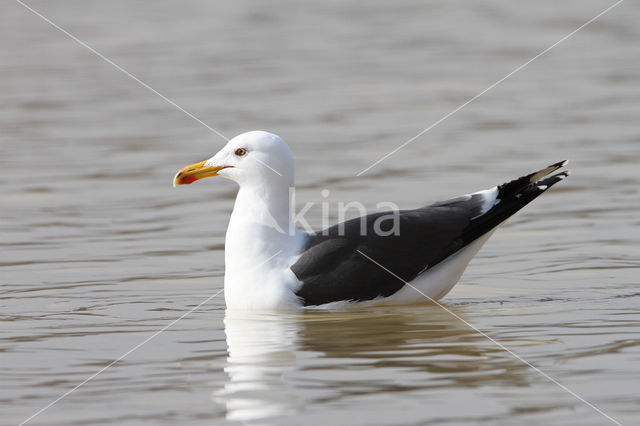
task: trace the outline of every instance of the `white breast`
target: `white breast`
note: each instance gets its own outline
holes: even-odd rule
[[[238,194],[225,239],[225,299],[228,309],[261,310],[282,310],[299,308],[301,304],[295,293],[301,284],[289,267],[299,255],[304,241],[304,234],[290,225],[288,211],[278,212],[278,206],[259,205],[262,201],[251,193],[241,189]]]

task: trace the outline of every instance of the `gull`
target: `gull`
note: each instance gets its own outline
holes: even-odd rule
[[[459,280],[471,260],[497,228],[519,210],[552,186],[569,175],[568,171],[550,174],[568,163],[562,161],[535,172],[494,187],[414,209],[373,213],[337,224],[319,232],[307,233],[295,227],[289,189],[294,188],[294,162],[289,146],[277,135],[262,131],[251,131],[234,137],[221,150],[208,160],[185,167],[174,176],[174,186],[188,184],[207,177],[219,176],[237,182],[239,188],[226,233],[224,291],[227,308],[231,310],[294,310],[302,308],[328,309],[346,306],[358,306],[410,304],[429,299],[436,301],[445,296]]]

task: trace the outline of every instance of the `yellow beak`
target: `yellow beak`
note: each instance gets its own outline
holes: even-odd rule
[[[200,179],[208,177],[217,176],[219,171],[223,169],[231,166],[227,166],[205,167],[206,160],[202,162],[190,165],[179,171],[175,176],[173,182],[174,187],[178,185],[190,184]]]

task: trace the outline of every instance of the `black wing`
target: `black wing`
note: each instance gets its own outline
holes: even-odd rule
[[[305,306],[316,305],[345,300],[361,301],[390,296],[404,286],[404,282],[394,277],[360,253],[364,253],[407,282],[438,263],[497,226],[551,186],[567,176],[568,171],[540,180],[547,175],[567,163],[561,162],[539,171],[499,186],[496,200],[488,200],[482,192],[456,198],[413,210],[399,211],[399,233],[383,236],[376,229],[389,233],[394,222],[393,212],[378,213],[350,220],[309,236],[305,250],[291,269],[303,285],[296,293]]]

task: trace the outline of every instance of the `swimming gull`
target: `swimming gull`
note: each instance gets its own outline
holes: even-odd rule
[[[306,233],[296,227],[290,201],[290,188],[294,188],[294,161],[288,145],[279,136],[261,131],[252,131],[233,138],[217,154],[205,161],[185,167],[174,177],[174,185],[189,184],[206,177],[221,176],[238,182],[239,189],[226,234],[224,292],[227,309],[265,310],[297,309],[303,307],[329,308],[345,305],[399,304],[414,303],[428,298],[438,300],[448,293],[458,281],[469,262],[499,225],[554,184],[568,176],[568,171],[547,176],[567,163],[563,161],[498,186],[415,209],[375,213],[343,222],[316,233]]]

